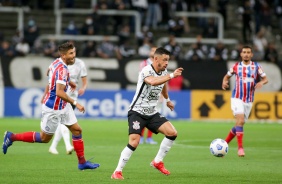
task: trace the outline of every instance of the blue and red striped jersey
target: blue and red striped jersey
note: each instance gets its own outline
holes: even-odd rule
[[[234,64],[232,68],[231,67],[227,74],[230,76],[235,75],[236,77],[235,82],[235,86],[232,93],[232,98],[236,98],[240,99],[244,102],[248,103],[249,102],[253,102],[254,98],[255,86],[261,76],[262,77],[266,76],[266,75],[263,71],[262,67],[256,62],[251,61],[250,64],[246,65],[242,62],[238,62]]]
[[[49,81],[49,90],[45,97],[44,96],[44,101],[43,103],[48,107],[55,110],[59,110],[63,109],[66,105],[67,102],[63,100],[56,95],[56,84],[59,83],[65,85],[65,87],[64,91],[66,92],[68,87],[70,78],[69,75],[69,71],[67,65],[60,59],[62,58],[57,58],[49,67],[49,75],[48,73]]]

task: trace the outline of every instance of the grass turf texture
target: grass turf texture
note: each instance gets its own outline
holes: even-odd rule
[[[127,129],[127,124],[126,120],[78,120],[83,130],[83,137],[85,145],[85,155],[87,159],[94,157],[93,161],[101,164],[101,167],[95,170],[78,171],[77,166],[77,159],[75,153],[69,156],[65,154],[65,148],[62,140],[58,146],[59,155],[53,155],[47,152],[51,143],[46,144],[15,142],[8,150],[7,154],[0,153],[0,183],[12,184],[17,183],[25,184],[38,183],[42,184],[57,183],[64,184],[77,183],[81,184],[94,183],[114,183],[118,182],[127,183],[136,183],[140,184],[145,183],[197,183],[201,184],[208,183],[282,183],[282,157],[281,124],[247,124],[244,128],[245,133],[244,137],[244,141],[246,156],[242,158],[237,157],[237,144],[235,139],[230,143],[228,154],[223,158],[218,158],[211,155],[209,151],[210,142],[215,138],[224,138],[234,123],[211,123],[191,121],[172,121],[179,135],[174,145],[168,154],[164,161],[166,168],[171,172],[171,176],[166,176],[149,166],[150,162],[155,156],[160,145],[140,145],[136,150],[127,164],[123,171],[125,180],[121,181],[112,180],[110,177],[116,166],[121,152],[128,142]],[[6,129],[13,132],[39,131],[39,120],[29,119],[7,118],[0,120],[0,129],[1,137]],[[154,135],[154,139],[160,143],[164,136],[160,134]]]

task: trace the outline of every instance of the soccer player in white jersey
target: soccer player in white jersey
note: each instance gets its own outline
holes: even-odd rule
[[[145,127],[147,128],[156,134],[161,133],[165,135],[164,139],[162,141],[158,152],[156,156],[152,161],[150,165],[158,170],[165,175],[169,175],[170,173],[164,166],[163,159],[169,151],[173,144],[173,143],[177,136],[177,132],[173,125],[162,115],[158,111],[156,107],[161,93],[165,98],[167,107],[174,111],[174,104],[170,101],[167,89],[167,82],[171,79],[179,76],[182,74],[183,68],[177,68],[174,72],[169,74],[166,68],[167,68],[170,56],[170,52],[163,48],[157,48],[154,54],[153,64],[144,67],[139,74],[136,92],[129,108],[128,115],[129,137],[129,141],[127,145],[121,153],[118,164],[111,178],[120,180],[124,179],[122,175],[122,171],[132,154],[138,146],[142,129]]]
[[[148,58],[144,60],[140,63],[140,72],[145,66],[150,65],[153,63],[154,54],[157,48],[158,47],[151,47],[150,53],[149,54],[149,58]],[[152,136],[153,134],[153,132],[149,130],[147,130],[147,138],[145,139],[145,143],[150,144],[157,144],[157,142],[153,140]],[[147,128],[145,128],[141,131],[141,135],[139,144],[143,144],[144,143],[144,139],[145,129]],[[160,107],[158,107],[160,110],[162,103],[162,101],[163,99],[161,94],[160,99],[158,105]]]
[[[244,134],[243,127],[249,116],[252,108],[252,104],[254,99],[254,93],[256,89],[259,89],[268,82],[266,75],[263,71],[262,67],[256,62],[250,61],[253,56],[251,47],[247,46],[244,46],[241,51],[240,55],[243,60],[234,64],[223,78],[222,89],[225,90],[229,87],[229,79],[235,74],[235,86],[232,93],[231,102],[231,108],[236,119],[235,126],[231,130],[225,139],[228,144],[235,136],[237,137],[238,151],[238,157],[244,157],[245,153],[243,147],[243,138]],[[257,80],[260,78],[259,83]]]
[[[79,96],[83,95],[86,89],[87,85],[87,72],[84,61],[80,59],[76,58],[75,57],[75,62],[73,65],[69,65],[68,67],[70,75],[70,81],[74,83],[75,85],[75,89],[73,89],[69,86],[67,93],[73,100],[77,100],[78,94]],[[52,143],[49,149],[49,152],[53,154],[58,154],[58,152],[56,148],[60,140],[63,138],[65,145],[66,149],[66,153],[69,155],[73,152],[73,147],[70,142],[70,137],[68,128],[65,125],[59,124],[55,133],[54,136]],[[82,85],[80,89],[78,89],[78,85],[81,78],[82,84]],[[72,105],[72,108],[75,109],[75,105]],[[47,92],[47,90],[44,91]]]
[[[84,143],[82,137],[82,130],[78,123],[77,124],[77,119],[73,110],[71,104],[75,105],[77,109],[81,112],[85,111],[84,107],[75,100],[68,96],[66,92],[70,84],[70,80],[68,66],[74,64],[76,54],[75,49],[73,43],[67,42],[57,47],[59,48],[60,58],[58,58],[50,65],[48,79],[49,77],[49,89],[47,95],[45,95],[44,101],[42,105],[41,132],[37,132],[11,133],[13,132],[6,131],[4,135],[4,139],[2,148],[5,155],[9,147],[16,141],[20,141],[32,143],[48,143],[52,138],[57,128],[58,124],[63,124],[68,127],[72,134],[73,145],[78,159],[78,169],[82,170],[89,169],[94,169],[98,168],[101,164],[91,163],[90,161],[86,161],[84,154]]]

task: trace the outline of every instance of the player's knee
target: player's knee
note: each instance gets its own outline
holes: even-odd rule
[[[243,118],[239,118],[237,121],[237,125],[239,126],[243,126],[245,122],[245,119]]]
[[[44,143],[49,143],[51,139],[52,138],[41,137],[41,142]]]
[[[177,137],[178,136],[166,136],[167,139],[174,141]]]
[[[129,143],[132,147],[137,148],[138,144],[139,146],[140,136],[136,134],[131,134],[129,137]]]
[[[168,131],[166,135],[166,137],[177,137],[178,134],[176,130],[174,129],[175,130]]]
[[[72,134],[76,136],[78,136],[82,134],[82,130],[79,126],[79,128],[73,129],[71,129]]]
[[[138,141],[132,141],[129,143],[132,147],[137,148],[139,144],[139,142]]]

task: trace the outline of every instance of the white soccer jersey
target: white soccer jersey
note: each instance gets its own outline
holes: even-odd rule
[[[156,86],[152,86],[148,84],[145,83],[145,78],[151,76],[160,77],[166,75],[167,75],[167,70],[164,71],[160,73],[155,73],[157,72],[153,69],[152,65],[148,65],[142,69],[139,75],[138,80],[136,91],[132,102],[128,110],[132,110],[144,115],[148,115],[149,116],[154,114],[158,112],[157,108],[156,107],[163,88],[165,84],[163,84]]]
[[[83,77],[87,76],[87,71],[85,65],[85,64],[81,59],[75,58],[75,63],[72,65],[68,65],[68,67],[70,75],[70,81],[74,82],[76,85],[76,90],[72,92],[70,89],[71,89],[70,85],[68,89],[67,92],[67,93],[72,99],[77,100],[78,95],[78,91],[79,87],[78,84],[81,77]]]

